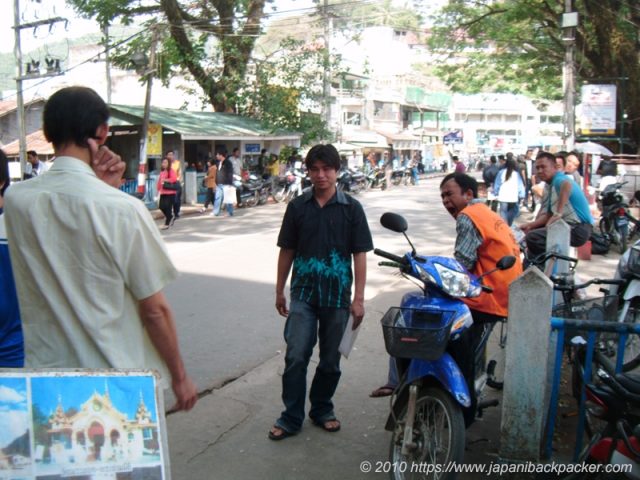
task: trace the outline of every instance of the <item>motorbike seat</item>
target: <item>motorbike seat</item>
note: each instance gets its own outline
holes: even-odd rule
[[[619,373],[614,378],[626,389],[633,394],[640,395],[640,374]]]
[[[624,399],[610,387],[606,385],[600,385],[588,384],[587,389],[591,390],[595,396],[611,409],[619,411],[624,411]]]

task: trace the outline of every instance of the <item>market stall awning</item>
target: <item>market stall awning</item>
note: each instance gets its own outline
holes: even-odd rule
[[[389,149],[390,145],[385,136],[384,136],[372,131],[363,131],[359,132],[354,132],[346,134],[343,134],[343,140],[347,143],[359,146],[362,148],[377,149]]]
[[[155,107],[151,107],[149,113],[150,121],[161,125],[166,129],[174,131],[180,134],[183,140],[254,140],[258,139],[267,140],[300,140],[303,133],[268,128],[258,120],[234,114],[215,112],[197,112]],[[110,125],[127,126],[141,125],[145,109],[141,106],[110,105],[111,118]]]

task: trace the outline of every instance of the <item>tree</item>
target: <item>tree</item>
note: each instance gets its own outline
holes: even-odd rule
[[[164,82],[176,74],[188,73],[199,86],[214,109],[221,112],[236,112],[237,91],[244,86],[247,66],[257,37],[261,32],[265,6],[270,0],[159,0],[155,2],[146,2],[138,0],[67,0],[82,16],[95,19],[102,25],[109,25],[118,20],[127,25],[139,18],[149,27],[158,23],[167,28],[163,30],[162,42],[158,49],[162,62],[156,73]],[[121,66],[131,66],[131,59],[135,51],[148,51],[151,42],[150,27],[144,34],[120,48],[114,57],[114,64]]]
[[[280,41],[275,49],[267,54],[264,50],[259,58],[254,58],[255,76],[250,87],[239,93],[239,113],[261,119],[265,125],[270,125],[287,130],[303,132],[302,146],[322,140],[330,139],[331,135],[326,124],[319,114],[323,96],[322,72],[326,69],[339,72],[340,56],[326,56],[323,43],[312,43],[287,37]]]
[[[454,91],[469,93],[485,91],[524,93],[540,98],[562,99],[561,83],[565,46],[562,39],[561,19],[565,3],[541,0],[466,1],[455,0],[444,7],[435,18],[430,45],[434,51],[442,55],[442,62],[436,70]],[[638,31],[640,26],[640,0],[574,0],[574,10],[578,12],[580,21],[576,33],[576,61],[578,81],[601,81],[607,83],[616,79],[627,78],[618,82],[618,112],[626,112],[628,119],[623,131],[629,134],[636,146],[640,144],[640,76]]]

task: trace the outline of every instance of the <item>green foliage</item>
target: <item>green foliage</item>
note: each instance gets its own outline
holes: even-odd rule
[[[166,83],[176,74],[183,74],[197,82],[205,96],[217,111],[232,112],[236,110],[237,96],[236,92],[244,86],[246,70],[257,35],[261,29],[265,5],[269,0],[203,0],[195,2],[188,0],[163,0],[159,2],[141,2],[137,0],[66,0],[83,16],[96,19],[100,24],[109,25],[118,22],[127,24],[137,18],[146,28],[137,38],[115,49],[113,53],[114,64],[124,68],[132,68],[132,58],[136,52],[150,52],[154,33],[158,35],[157,52],[158,60],[154,74]]]
[[[449,2],[432,20],[434,26],[429,43],[433,52],[442,56],[435,71],[456,91],[466,93],[485,91],[524,93],[540,98],[555,99],[562,98],[562,69],[565,47],[560,21],[564,10],[564,2],[550,2],[546,0],[507,0],[487,2],[458,0]],[[577,83],[627,77],[626,81],[618,81],[619,90],[625,90],[625,100],[619,100],[620,105],[634,121],[625,127],[625,131],[631,131],[636,143],[640,143],[640,80],[638,31],[640,26],[640,0],[574,0],[573,5],[579,16],[579,25],[576,31],[576,51]]]
[[[259,60],[255,60],[255,76],[250,87],[238,92],[237,99],[240,113],[261,120],[265,126],[292,131],[299,131],[303,133],[302,144],[306,145],[319,140],[329,138],[330,134],[326,124],[318,114],[304,113],[299,110],[319,110],[323,99],[323,88],[322,77],[325,68],[338,72],[340,56],[327,57],[325,49],[319,46],[311,46],[303,41],[284,37],[272,53]]]

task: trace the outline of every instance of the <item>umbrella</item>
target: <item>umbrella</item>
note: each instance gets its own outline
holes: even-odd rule
[[[589,142],[575,143],[574,148],[576,151],[588,154],[592,154],[606,156],[613,156],[614,154],[610,150],[603,146],[599,144],[594,142],[588,141]]]

